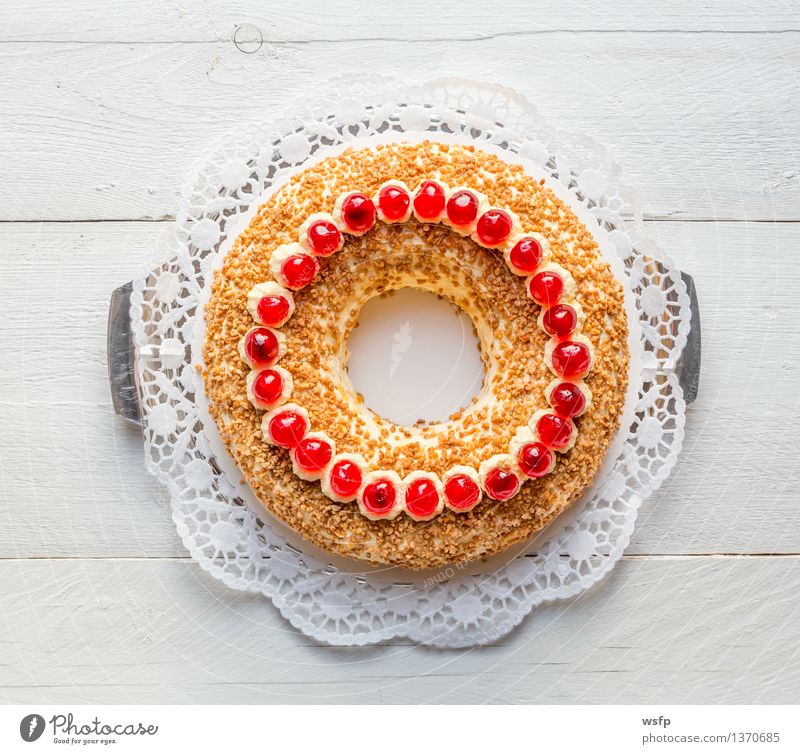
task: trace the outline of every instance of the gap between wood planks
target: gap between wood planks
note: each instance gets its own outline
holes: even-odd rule
[[[169,215],[165,215],[157,218],[90,218],[78,219],[74,218],[66,219],[6,219],[0,218],[0,225],[73,224],[138,223],[150,224],[173,223],[176,217]],[[665,215],[644,215],[642,219],[646,223],[710,224],[715,223],[765,224],[791,224],[800,223],[800,218],[744,218],[728,217],[702,218],[681,218],[667,214]],[[625,217],[626,222],[633,218]]]
[[[743,29],[737,30],[660,28],[640,29],[549,28],[532,30],[509,31],[461,36],[415,37],[368,36],[355,38],[337,39],[314,38],[310,39],[288,38],[271,39],[262,34],[261,43],[274,46],[338,45],[343,44],[377,43],[432,44],[492,41],[505,38],[520,38],[561,34],[583,34],[606,35],[632,34],[729,35],[778,35],[800,33],[800,28],[769,29]],[[69,40],[42,38],[0,39],[0,45],[21,44],[58,44],[62,45],[79,44],[130,45],[200,45],[218,43],[235,43],[234,35],[237,27],[233,27],[233,34],[202,39],[181,39],[159,40],[137,39],[73,39]],[[247,39],[239,41],[257,41]]]
[[[667,561],[709,559],[787,559],[800,559],[800,552],[752,553],[718,552],[708,552],[706,553],[662,554],[658,553],[623,555],[620,560],[627,561],[651,561],[658,560]],[[0,556],[0,563],[26,562],[33,561],[82,561],[147,562],[161,561],[166,562],[184,562],[191,563],[195,561],[190,555],[160,556],[118,556],[96,555],[48,556],[43,555],[35,556],[25,557],[6,557]],[[597,555],[593,558],[607,557]]]

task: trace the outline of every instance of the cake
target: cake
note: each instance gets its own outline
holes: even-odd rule
[[[562,200],[520,168],[472,147],[424,142],[350,150],[305,169],[272,195],[235,241],[214,278],[206,315],[203,376],[211,412],[222,438],[256,496],[271,513],[314,544],[330,552],[375,563],[419,570],[484,558],[530,538],[579,497],[595,476],[619,422],[628,379],[627,325],[622,288],[602,256],[594,237]],[[400,427],[368,409],[347,376],[347,340],[365,301],[402,287],[424,288],[446,299],[471,316],[480,340],[486,376],[482,391],[471,404],[442,423]]]

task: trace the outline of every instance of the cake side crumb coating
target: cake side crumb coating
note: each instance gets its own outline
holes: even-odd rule
[[[627,326],[622,289],[599,252],[595,240],[564,203],[519,168],[473,148],[425,143],[346,152],[301,172],[264,204],[234,245],[213,281],[204,347],[204,379],[212,413],[222,437],[251,487],[267,509],[310,541],[328,551],[373,562],[420,569],[473,560],[496,553],[529,538],[578,497],[594,477],[619,421],[627,383]],[[492,203],[512,209],[527,230],[541,231],[550,241],[554,261],[571,271],[585,318],[583,331],[595,348],[595,364],[586,382],[595,397],[588,412],[576,420],[579,430],[577,445],[560,459],[549,476],[527,482],[513,499],[498,504],[486,498],[469,513],[446,512],[426,523],[402,517],[389,521],[371,521],[360,515],[355,504],[333,502],[323,495],[318,484],[296,478],[287,452],[263,443],[259,415],[247,399],[245,384],[248,369],[237,354],[237,342],[253,323],[247,308],[247,293],[256,284],[270,279],[269,260],[273,248],[296,239],[298,229],[309,213],[329,210],[339,192],[357,189],[369,194],[387,180],[398,179],[414,187],[421,179],[434,176],[451,185],[467,185],[485,194]],[[500,253],[488,251],[444,227],[409,224],[378,227],[365,236],[349,240],[342,251],[323,261],[321,273],[311,286],[295,294],[296,312],[283,329],[288,347],[282,363],[294,377],[293,401],[307,408],[313,429],[329,433],[339,452],[363,454],[372,468],[393,469],[403,476],[419,468],[442,475],[452,466],[465,463],[477,468],[484,459],[506,451],[515,432],[539,408],[546,408],[544,390],[553,378],[542,360],[547,336],[535,326],[539,309],[525,295],[524,280],[509,272]],[[346,340],[365,299],[404,285],[414,285],[440,294],[471,315],[481,339],[488,383],[481,395],[449,422],[421,427],[400,427],[375,415],[358,399],[346,374]]]

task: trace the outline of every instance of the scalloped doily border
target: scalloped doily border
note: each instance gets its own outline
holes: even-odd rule
[[[651,469],[637,456],[640,468],[630,476],[636,492],[624,485],[625,509],[613,543],[578,559],[578,526],[555,548],[552,542],[535,542],[536,551],[516,558],[489,575],[474,574],[431,584],[423,597],[409,598],[408,588],[395,584],[377,586],[366,598],[388,603],[366,620],[355,594],[364,595],[368,588],[350,573],[331,571],[323,559],[303,551],[288,568],[303,567],[290,589],[283,589],[253,565],[255,575],[238,577],[228,558],[199,540],[197,510],[201,510],[209,532],[236,519],[254,540],[253,551],[239,556],[245,561],[267,560],[273,577],[296,549],[235,499],[237,491],[217,478],[213,496],[187,500],[186,467],[210,449],[199,431],[187,426],[166,455],[159,438],[172,437],[172,425],[167,419],[170,391],[163,386],[179,367],[165,367],[164,337],[153,343],[152,316],[173,315],[164,333],[185,332],[191,306],[184,307],[176,320],[174,302],[158,302],[158,286],[174,272],[169,265],[197,268],[195,231],[211,212],[228,213],[230,202],[224,192],[202,199],[216,172],[210,168],[219,153],[258,153],[258,142],[271,132],[273,147],[297,136],[314,117],[304,102],[285,116],[283,133],[259,123],[237,129],[200,156],[181,193],[180,211],[166,247],[156,255],[160,262],[166,249],[173,259],[136,281],[131,304],[143,405],[148,418],[145,436],[149,469],[168,487],[173,503],[173,518],[183,541],[202,568],[232,587],[268,595],[291,624],[317,640],[340,644],[367,644],[403,635],[421,643],[442,646],[469,646],[494,640],[518,624],[526,614],[542,601],[572,597],[609,573],[630,539],[641,500],[660,486],[673,468],[682,443],[685,406],[673,369],[688,334],[689,310],[685,287],[666,256],[649,245],[647,259],[638,250],[647,243],[633,193],[623,187],[612,193],[608,188],[621,173],[605,152],[584,137],[559,134],[545,125],[528,101],[508,89],[448,79],[416,87],[376,79],[337,103],[336,116],[316,113],[346,142],[355,122],[363,124],[365,111],[402,128],[402,120],[415,124],[436,107],[457,117],[480,147],[492,141],[545,157],[542,164],[604,225],[629,270],[642,310],[641,280],[664,294],[663,311],[641,316],[645,337],[658,341],[643,364],[645,385],[636,407],[643,418],[638,427],[648,429],[635,445],[658,445],[653,408],[668,401],[673,405],[663,429],[668,435],[668,449]],[[516,116],[526,136],[515,143],[508,138],[513,130],[498,120],[499,103],[505,120]],[[564,557],[577,564],[573,579],[551,585],[550,577],[562,571]],[[562,153],[576,149],[582,169],[572,171]],[[617,499],[607,501],[602,515],[620,518],[612,509]],[[631,452],[623,453],[618,462],[635,468]],[[271,173],[271,182],[293,166],[286,164]],[[187,398],[189,388],[185,384],[170,396]],[[188,277],[189,299],[201,292]],[[597,561],[583,573],[579,572],[589,558]],[[199,277],[210,272],[201,260]],[[351,108],[353,124],[341,114]],[[513,601],[513,607],[489,607]],[[436,98],[450,98],[446,108]],[[634,216],[625,224],[622,213]]]

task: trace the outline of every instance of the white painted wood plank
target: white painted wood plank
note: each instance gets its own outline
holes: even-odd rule
[[[587,131],[608,147],[642,189],[649,215],[679,219],[798,219],[797,183],[800,172],[796,134],[800,128],[796,71],[800,58],[800,33],[762,34],[609,32],[574,34],[570,33],[414,43],[390,41],[310,42],[267,43],[254,55],[243,54],[230,42],[150,44],[55,44],[9,43],[0,45],[0,151],[5,179],[0,187],[0,219],[143,219],[170,216],[176,209],[176,194],[186,170],[211,141],[242,120],[282,112],[300,93],[322,87],[331,75],[361,76],[366,72],[397,76],[400,61],[405,80],[424,80],[448,74],[501,82],[529,96],[558,128]]]
[[[800,28],[797,10],[784,0],[765,0],[756,8],[746,2],[674,0],[665,4],[651,4],[646,13],[635,13],[629,3],[619,1],[596,4],[541,0],[534,5],[526,0],[507,0],[501,6],[457,0],[439,0],[434,13],[430,3],[420,0],[395,4],[387,3],[364,4],[358,0],[339,0],[334,14],[327,0],[306,0],[301,3],[264,3],[259,0],[240,0],[233,10],[229,4],[215,0],[189,4],[154,0],[121,0],[110,5],[94,0],[77,0],[57,6],[47,0],[34,0],[25,5],[24,12],[9,3],[0,8],[0,41],[14,40],[97,41],[204,41],[231,40],[238,25],[253,24],[271,41],[333,41],[383,38],[420,40],[471,39],[501,34],[547,33],[556,30],[584,31],[591,30],[635,31],[659,30],[716,31],[780,31]]]
[[[4,265],[2,274],[4,294],[0,297],[0,386],[0,521],[4,521],[1,551],[3,557],[55,554],[182,554],[170,519],[169,506],[158,485],[145,472],[141,434],[113,414],[107,380],[105,327],[111,290],[139,273],[160,228],[151,224],[95,224],[57,225],[15,224],[0,226]]]
[[[131,278],[142,266],[162,227],[154,223],[21,224],[0,224],[0,248],[4,250],[3,295],[0,300],[0,353],[19,356],[0,360],[0,522],[0,557],[183,555],[169,518],[168,504],[146,473],[138,433],[113,416],[106,378],[105,349],[106,308],[111,289]],[[650,223],[648,228],[698,282],[703,320],[703,371],[699,401],[689,409],[684,453],[668,484],[643,506],[629,553],[800,552],[797,449],[800,444],[800,427],[790,418],[797,415],[800,377],[800,339],[795,320],[797,287],[785,284],[800,277],[800,224]]]
[[[794,418],[800,409],[800,336],[796,323],[796,300],[798,296],[800,224],[650,223],[647,230],[673,257],[677,265],[694,276],[700,303],[703,351],[699,399],[688,409],[686,438],[682,455],[668,482],[644,508],[639,518],[630,552],[748,552],[765,553],[798,552],[800,525],[800,467],[796,458],[800,440],[800,427]]]
[[[265,598],[236,593],[215,582],[190,561],[0,561],[0,609],[7,638],[0,667],[0,700],[15,703],[209,703],[486,702],[525,703],[666,703],[792,703],[798,698],[800,673],[797,633],[800,558],[689,559],[624,560],[608,580],[574,601],[542,606],[500,645],[469,651],[430,651],[396,641],[390,646],[356,649],[323,647],[294,632]]]

